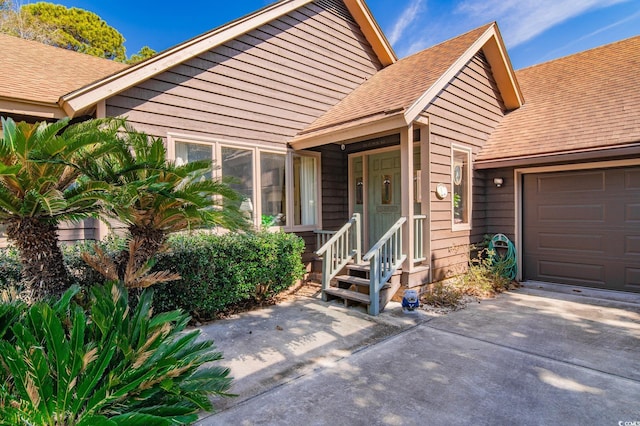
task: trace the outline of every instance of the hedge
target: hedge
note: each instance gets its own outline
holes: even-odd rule
[[[262,301],[270,298],[295,284],[304,274],[304,267],[301,260],[304,244],[303,240],[298,236],[281,232],[274,233],[264,231],[255,233],[215,235],[205,233],[175,234],[168,239],[168,251],[157,256],[154,271],[167,270],[181,274],[181,280],[155,285],[154,312],[162,312],[181,309],[200,320],[210,319],[235,305]],[[80,254],[84,250],[92,251],[93,242],[80,242],[64,248],[65,262],[83,288],[102,282],[102,277],[81,261]],[[0,287],[19,286],[20,266],[15,249],[0,250]],[[104,251],[114,254],[125,243],[120,238],[100,243]]]

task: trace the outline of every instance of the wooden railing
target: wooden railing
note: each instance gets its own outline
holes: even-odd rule
[[[317,255],[322,256],[322,286],[323,290],[327,289],[330,285],[330,281],[353,259],[357,263],[361,263],[361,238],[362,234],[360,214],[355,213],[349,221],[338,231],[330,238],[326,242],[322,247],[315,252]]]
[[[316,235],[316,250],[318,250],[324,246],[332,236],[336,234],[336,231],[320,230],[315,230],[314,232]]]
[[[391,227],[369,251],[363,257],[363,261],[370,261],[370,299],[369,314],[374,315],[378,315],[380,311],[380,291],[383,285],[390,279],[393,274],[402,264],[406,260],[406,255],[402,253],[402,226],[407,221],[406,217],[402,217]]]
[[[424,253],[424,224],[426,220],[426,215],[415,215],[414,218],[414,263],[419,263],[427,259]]]

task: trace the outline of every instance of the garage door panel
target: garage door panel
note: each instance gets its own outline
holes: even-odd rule
[[[631,167],[585,171],[578,171],[525,175],[523,189],[523,277],[527,279],[640,292],[640,167]]]
[[[625,250],[624,254],[628,256],[640,256],[640,236],[635,235],[631,236],[627,235],[624,239],[625,239]],[[637,260],[640,261],[640,259]]]
[[[603,192],[605,188],[605,179],[604,172],[600,171],[593,171],[589,172],[581,172],[576,174],[577,180],[574,182],[569,181],[561,176],[553,175],[544,176],[539,174],[536,181],[537,192],[547,194],[572,192],[573,193],[577,191],[585,192]]]
[[[637,268],[633,267],[629,267],[625,269],[625,274],[626,286],[627,286],[626,290],[640,292],[640,267]]]
[[[606,271],[604,265],[598,265],[578,263],[569,261],[555,260],[546,260],[538,262],[538,269],[537,273],[540,280],[552,282],[567,282],[576,283],[581,282],[596,286],[602,286],[605,282]]]
[[[625,190],[640,190],[640,170],[636,169],[637,170],[626,170],[624,174],[625,184]]]
[[[546,232],[542,232],[538,234],[538,251],[551,250],[559,250],[563,251],[568,250],[574,252],[578,251],[583,252],[587,252],[591,254],[601,254],[604,252],[603,241],[603,236],[599,235],[582,235],[570,234],[563,232],[556,232],[552,233]]]
[[[625,213],[624,220],[627,222],[631,222],[634,224],[640,224],[640,203],[626,203],[625,206]]]
[[[542,222],[552,223],[559,222],[587,222],[591,223],[596,222],[604,222],[605,218],[605,206],[600,204],[559,205],[546,205],[538,207],[538,220]]]

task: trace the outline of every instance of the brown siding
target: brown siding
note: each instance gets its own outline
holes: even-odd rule
[[[321,148],[322,174],[322,229],[327,230],[337,230],[345,224],[348,219],[348,162],[347,155],[336,145],[328,145]]]
[[[268,145],[282,145],[353,90],[381,67],[360,29],[350,18],[349,12],[341,1],[322,1],[309,4],[289,14],[187,61],[157,76],[107,100],[107,116],[126,116],[136,128],[155,136],[166,137],[168,131]]]
[[[504,234],[513,241],[515,241],[515,192],[516,182],[514,182],[514,168],[508,168],[506,169],[498,169],[483,171],[486,177],[486,199],[487,203],[486,216],[486,234],[493,235],[499,233]],[[504,182],[502,187],[498,188],[493,184],[493,180],[496,176],[502,178]]]
[[[472,231],[452,231],[451,214],[451,194],[444,200],[439,200],[434,196],[437,183],[445,183],[451,191],[451,147],[453,143],[471,148],[475,157],[503,116],[505,108],[498,90],[489,65],[480,51],[445,88],[426,110],[430,118],[431,146],[432,241],[433,279],[437,281],[464,271],[467,264],[469,243],[480,242],[487,231],[486,222],[486,207],[488,200],[485,191],[485,177],[478,171],[473,172]]]

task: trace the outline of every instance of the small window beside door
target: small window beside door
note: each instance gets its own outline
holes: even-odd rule
[[[471,150],[467,148],[458,146],[452,146],[452,164],[451,168],[452,190],[451,198],[452,208],[452,230],[465,230],[471,228]]]

